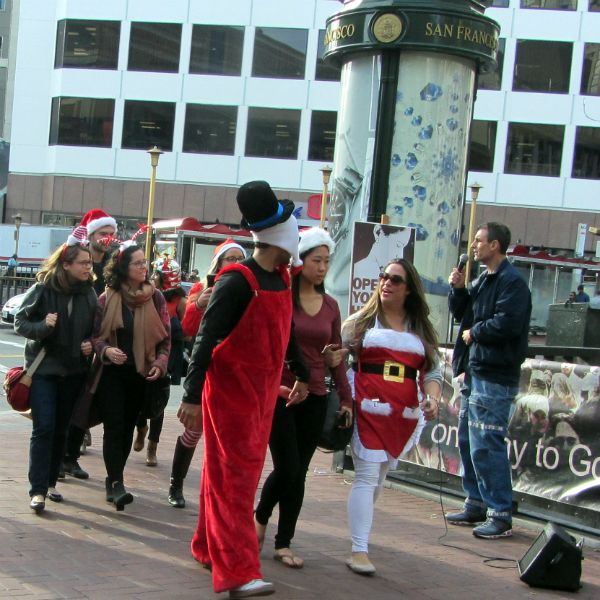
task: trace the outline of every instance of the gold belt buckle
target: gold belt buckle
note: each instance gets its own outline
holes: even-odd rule
[[[384,365],[383,374],[383,380],[388,381],[403,383],[404,381],[404,365],[400,363],[392,361],[385,361]]]

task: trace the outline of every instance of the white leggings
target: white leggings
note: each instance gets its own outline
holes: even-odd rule
[[[353,454],[353,459],[355,471],[355,478],[352,484],[348,500],[348,514],[352,543],[352,552],[368,552],[368,542],[373,519],[374,505],[385,480],[389,467],[389,462],[373,462],[364,460]]]

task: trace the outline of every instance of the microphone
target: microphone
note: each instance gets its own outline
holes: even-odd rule
[[[462,273],[465,267],[469,260],[469,255],[465,253],[460,255],[458,265],[457,263],[457,268],[458,272]]]

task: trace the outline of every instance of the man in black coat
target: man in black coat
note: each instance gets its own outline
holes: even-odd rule
[[[461,323],[453,357],[454,376],[464,374],[458,432],[459,447],[463,469],[463,486],[467,497],[462,511],[446,516],[451,524],[472,525],[486,521],[473,529],[475,537],[494,539],[512,535],[512,488],[510,468],[505,441],[511,404],[519,389],[520,367],[526,355],[531,307],[531,295],[526,283],[505,256],[510,242],[510,231],[504,224],[490,222],[479,227],[471,247],[476,261],[485,265],[486,270],[466,289],[464,273],[455,268],[450,275],[449,307],[452,314]]]

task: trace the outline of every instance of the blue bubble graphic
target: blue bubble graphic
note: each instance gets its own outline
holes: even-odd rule
[[[413,192],[417,198],[418,199],[422,201],[426,200],[427,194],[427,188],[423,186],[416,185],[412,187],[413,191]]]
[[[447,214],[450,212],[450,208],[449,204],[445,201],[442,201],[438,206],[437,208],[438,212],[442,213],[443,214]]]
[[[458,125],[459,124],[457,120],[453,118],[449,118],[448,120],[447,118],[446,124],[448,128],[450,131],[454,131],[457,129]]]
[[[435,101],[443,95],[443,91],[441,86],[430,82],[421,90],[420,95],[421,100],[426,101]]]
[[[429,125],[421,129],[418,135],[419,139],[427,140],[425,139],[431,139],[433,132],[433,125]]]
[[[392,166],[396,167],[400,165],[401,165],[402,161],[401,157],[397,154],[393,154],[391,161]]]
[[[415,168],[418,164],[418,160],[415,154],[413,153],[408,153],[406,158],[405,161],[405,167],[409,170],[411,170]]]
[[[407,208],[412,208],[414,204],[414,201],[412,197],[404,197],[403,200],[404,203]]]
[[[414,108],[413,107],[409,107],[404,110],[404,115],[406,116],[410,116],[413,114],[414,110]]]
[[[422,121],[422,116],[420,115],[413,117],[412,121],[411,119],[411,123],[413,126],[417,126],[421,125]]]

